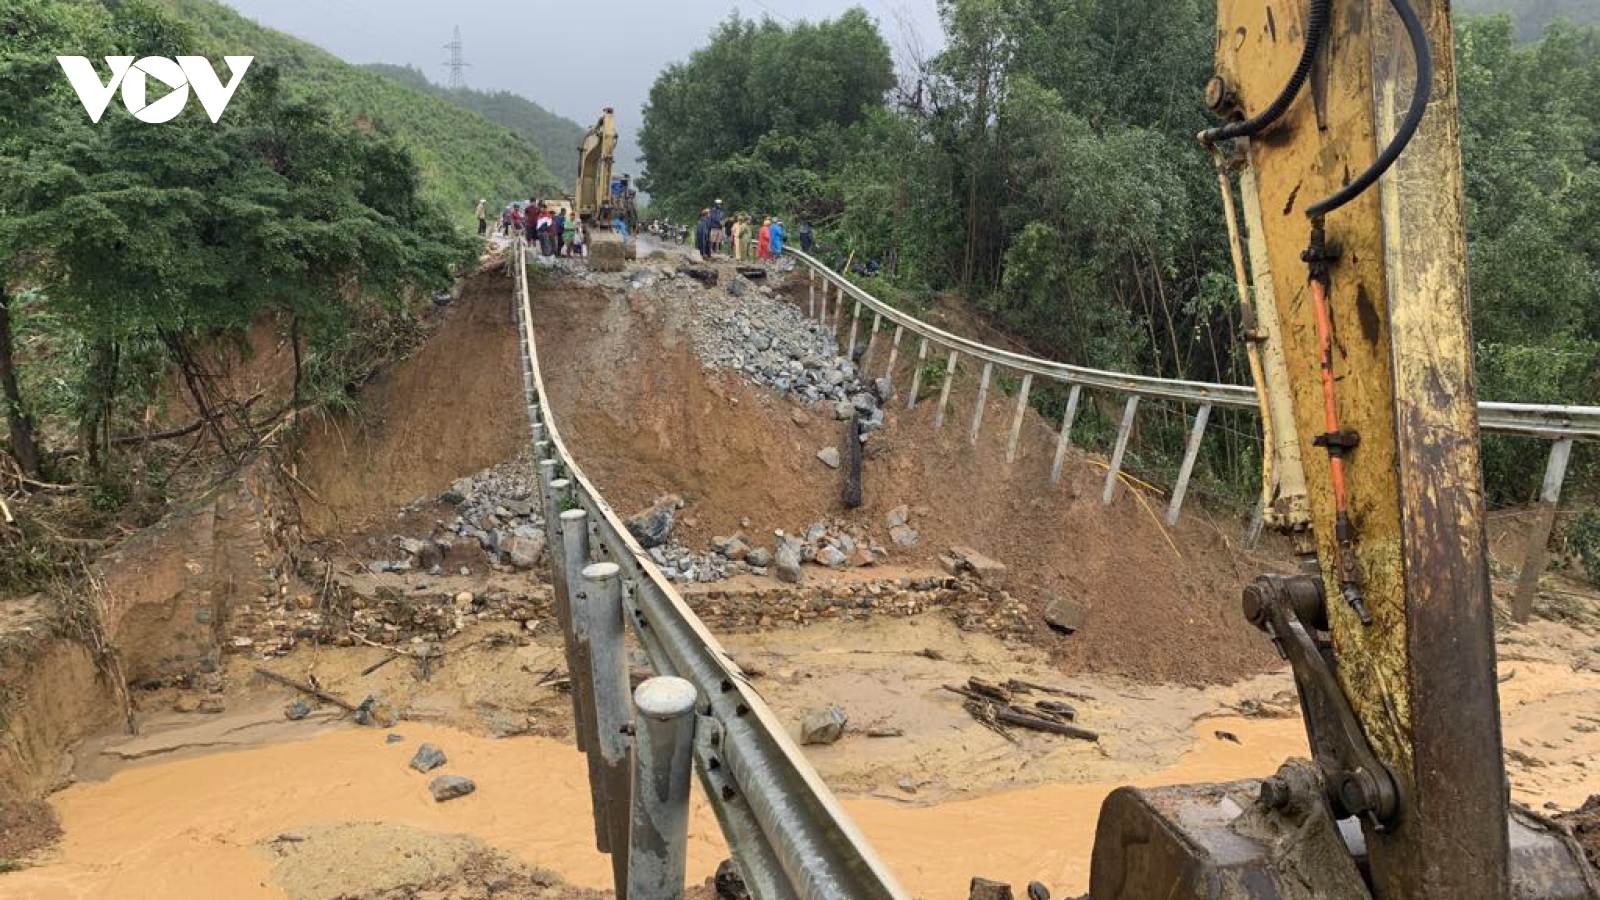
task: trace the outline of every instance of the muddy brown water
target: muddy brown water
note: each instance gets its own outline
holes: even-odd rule
[[[443,834],[468,834],[580,886],[607,888],[610,864],[593,847],[587,782],[581,756],[568,745],[539,738],[492,740],[437,726],[406,723],[405,742],[387,746],[377,731],[344,728],[299,741],[127,768],[101,783],[78,783],[52,798],[67,835],[53,858],[39,867],[0,877],[0,898],[39,900],[150,897],[179,900],[286,897],[273,878],[273,858],[261,846],[281,833],[344,822],[387,822]],[[978,874],[1022,885],[1035,878],[1068,897],[1085,888],[1097,808],[1115,784],[1055,784],[926,806],[914,806],[876,798],[844,798],[844,805],[912,895],[933,900],[965,897],[968,880]],[[1197,726],[1197,734],[1224,728],[1240,736],[1243,745],[1204,739],[1173,768],[1143,779],[1145,784],[1234,779],[1271,772],[1280,760],[1305,751],[1298,721],[1209,719]],[[447,771],[472,776],[480,788],[469,798],[437,805],[425,791],[426,779],[404,765],[423,739],[449,748]],[[697,799],[691,828],[689,878],[698,883],[728,854],[709,808]],[[384,847],[357,847],[351,854],[383,854]]]

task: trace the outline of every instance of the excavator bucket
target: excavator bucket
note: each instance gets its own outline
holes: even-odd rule
[[[1296,795],[1294,762],[1276,777],[1268,780],[1144,789],[1124,788],[1112,793],[1102,806],[1092,858],[1089,897],[1102,900],[1371,900],[1365,839],[1354,818],[1332,823],[1321,804]],[[1597,896],[1580,849],[1558,825],[1521,809],[1508,819],[1512,898],[1523,900],[1586,900]]]

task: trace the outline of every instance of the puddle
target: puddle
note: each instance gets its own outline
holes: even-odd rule
[[[272,859],[257,846],[280,833],[346,822],[387,822],[443,834],[466,833],[582,887],[607,888],[610,862],[594,849],[585,767],[570,745],[540,738],[492,740],[437,726],[406,723],[404,743],[385,745],[382,731],[343,729],[299,741],[198,757],[135,765],[102,782],[77,784],[51,798],[67,834],[51,863],[0,878],[0,898],[36,900],[149,897],[177,900],[283,898],[284,891],[272,882]],[[1008,880],[1020,887],[1037,878],[1062,897],[1084,890],[1097,808],[1115,784],[1055,784],[917,808],[877,798],[846,798],[845,805],[912,895],[929,900],[961,900],[972,875]],[[1176,766],[1142,783],[1225,780],[1272,772],[1283,757],[1303,752],[1304,740],[1296,720],[1250,721],[1217,718],[1197,725],[1198,743]],[[426,792],[426,778],[405,766],[418,742],[426,740],[443,747],[451,760],[441,771],[473,777],[479,791],[461,800],[437,805]],[[712,873],[727,852],[708,807],[697,802],[691,825],[689,878],[696,883]],[[1242,746],[1213,738],[1217,728],[1237,734]]]

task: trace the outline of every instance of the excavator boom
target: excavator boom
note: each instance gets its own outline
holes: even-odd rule
[[[1592,897],[1581,854],[1535,817],[1510,813],[1502,754],[1463,234],[1463,200],[1450,13],[1445,0],[1218,0],[1217,73],[1206,95],[1223,124],[1200,136],[1221,162],[1224,190],[1241,171],[1243,216],[1265,329],[1264,404],[1273,411],[1267,442],[1293,470],[1284,525],[1301,531],[1303,572],[1259,578],[1245,590],[1244,607],[1293,668],[1313,755],[1260,782],[1118,791],[1102,809],[1090,882],[1094,900],[1124,897],[1351,898]]]

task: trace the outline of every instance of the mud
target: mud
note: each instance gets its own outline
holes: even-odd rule
[[[468,835],[527,864],[546,867],[572,886],[602,890],[610,881],[609,861],[593,848],[586,770],[572,747],[539,737],[495,741],[440,727],[407,723],[404,743],[385,745],[382,731],[346,728],[300,741],[127,769],[104,782],[76,784],[52,800],[67,833],[52,863],[0,878],[0,897],[33,900],[128,897],[198,900],[213,898],[332,898],[354,886],[377,888],[451,865],[473,845],[457,836]],[[846,798],[845,806],[914,895],[935,900],[962,898],[973,873],[1021,881],[1040,878],[1058,892],[1077,891],[1086,882],[1088,849],[1100,800],[1116,783],[1048,786],[926,808],[877,799]],[[1222,722],[1242,737],[1245,746],[1201,739],[1194,755],[1152,782],[1218,777],[1233,778],[1258,773],[1296,749],[1295,730],[1277,722]],[[470,797],[438,805],[426,794],[425,779],[404,765],[423,739],[447,748],[450,770],[474,777],[480,788]],[[371,823],[427,834],[428,841],[378,839],[368,830],[360,840],[339,839],[340,852],[318,851],[338,864],[284,865],[274,843],[316,844],[317,835],[349,825]],[[713,816],[697,796],[691,823],[689,878],[693,884],[710,876],[727,852]]]

